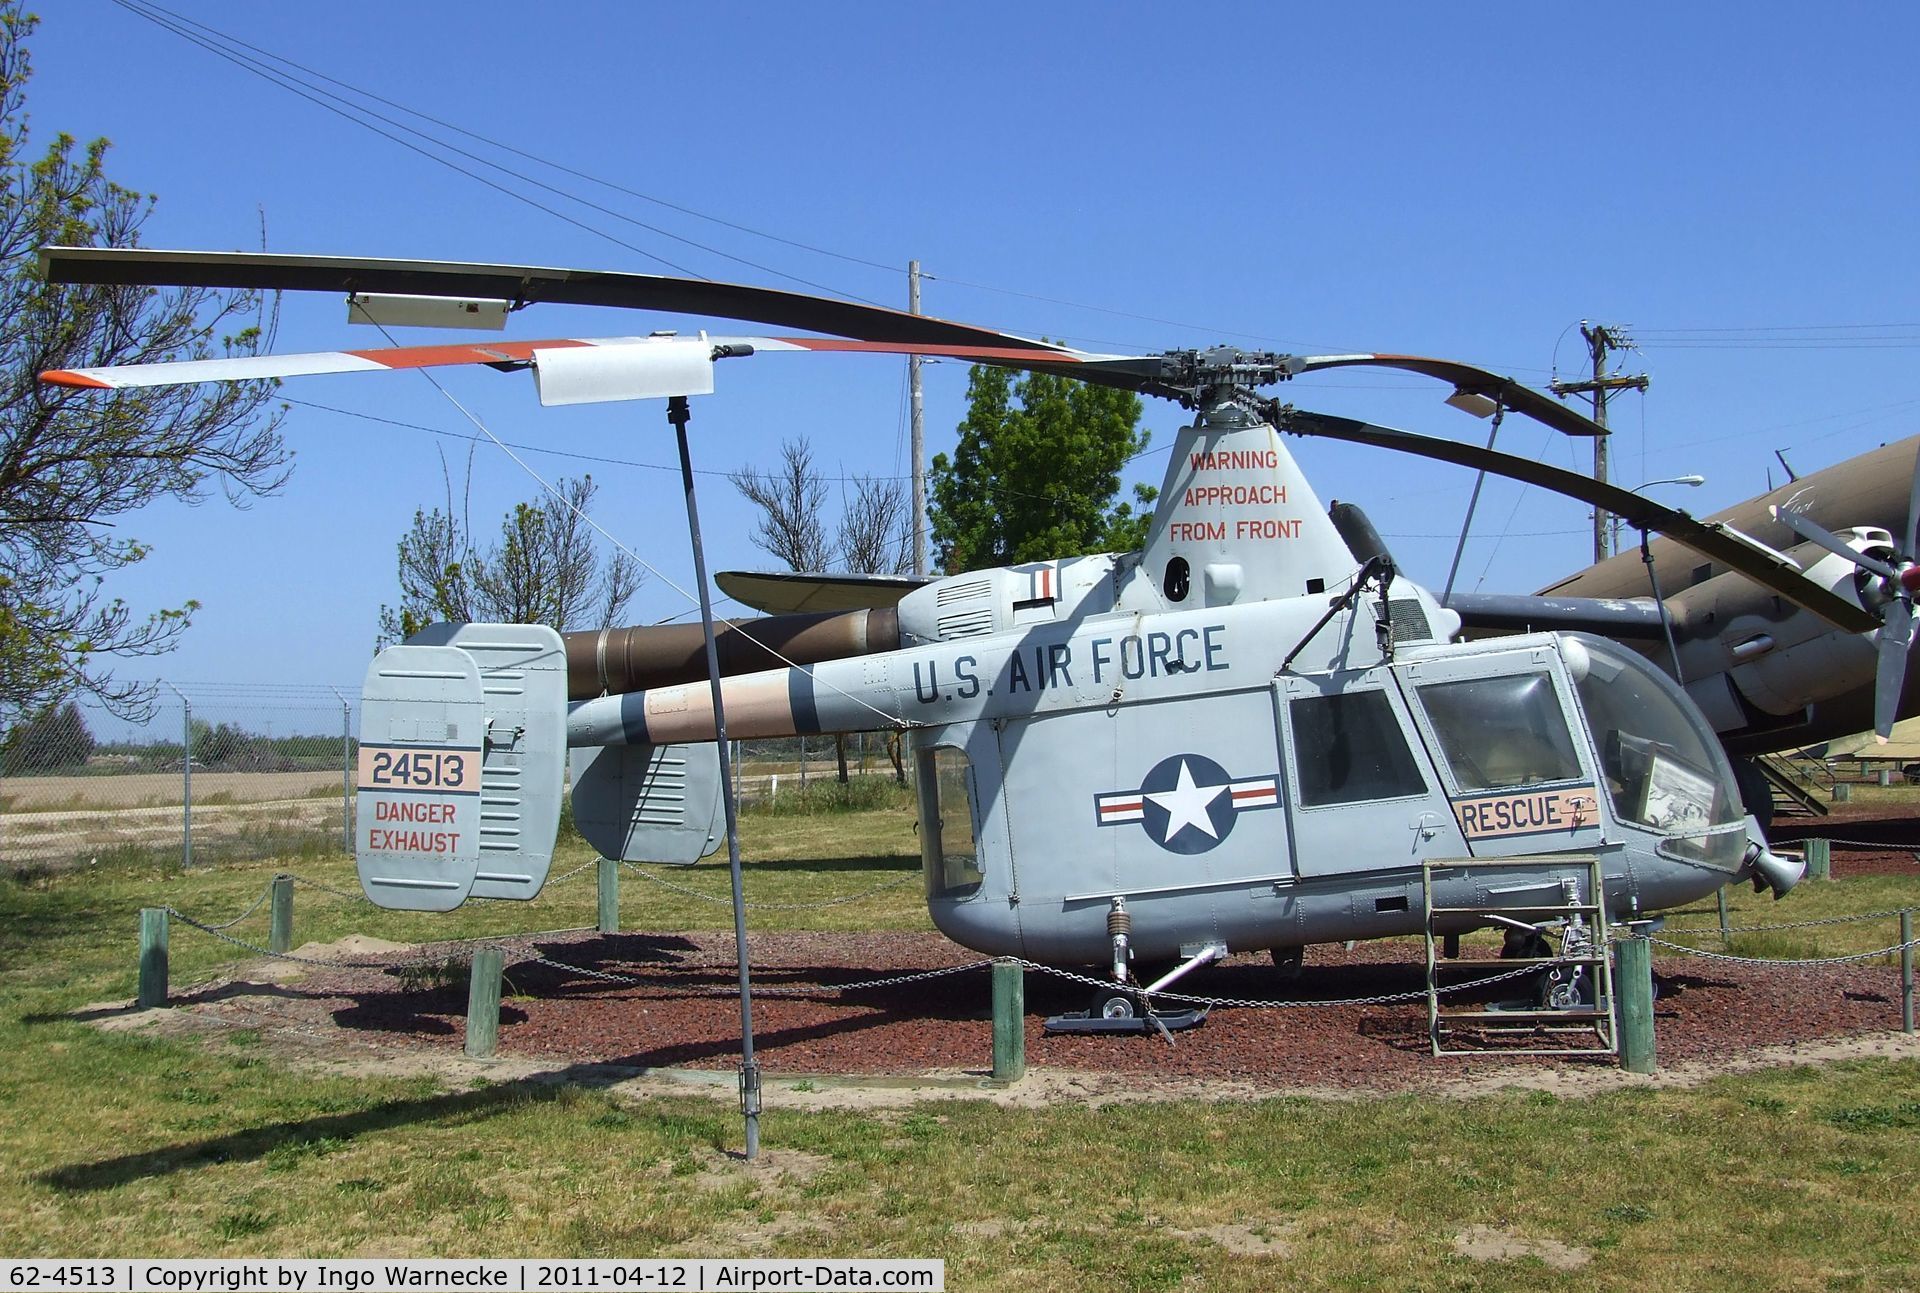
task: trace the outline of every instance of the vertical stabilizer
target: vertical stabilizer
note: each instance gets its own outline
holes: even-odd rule
[[[1291,597],[1337,589],[1358,566],[1276,429],[1239,409],[1227,405],[1206,412],[1197,426],[1183,427],[1177,435],[1149,537],[1142,554],[1142,570],[1157,583],[1172,608],[1185,609]]]

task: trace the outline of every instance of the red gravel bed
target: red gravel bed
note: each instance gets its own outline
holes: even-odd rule
[[[944,1070],[985,1071],[991,1060],[990,977],[984,968],[890,987],[860,988],[867,980],[972,963],[977,957],[935,934],[781,933],[751,936],[756,1047],[766,1073],[775,1078],[822,1074],[914,1075]],[[500,1041],[502,1056],[580,1064],[728,1069],[738,1061],[739,1018],[732,939],[727,934],[576,933],[529,937],[509,949]],[[1086,1008],[1089,988],[1049,974],[1028,973],[1026,1041],[1029,1068],[1242,1081],[1262,1085],[1393,1089],[1481,1074],[1512,1065],[1567,1063],[1505,1055],[1436,1061],[1429,1052],[1425,1002],[1270,1009],[1220,1008],[1169,1047],[1159,1036],[1045,1036],[1045,1017]],[[1760,1047],[1899,1028],[1899,983],[1891,968],[1854,966],[1781,969],[1671,956],[1657,964],[1663,983],[1655,1014],[1660,1062],[1727,1061]],[[465,986],[421,986],[402,971],[371,963],[364,969],[319,971],[252,1004],[292,1024],[333,1026],[357,1043],[458,1054],[464,1038]],[[1201,995],[1246,999],[1329,1000],[1420,991],[1425,979],[1416,944],[1398,942],[1312,948],[1298,982],[1283,986],[1265,957],[1241,956],[1190,975],[1180,988]],[[622,984],[538,963],[536,955],[637,980]],[[1482,998],[1518,995],[1512,983],[1481,990]],[[464,958],[468,949],[449,944],[448,956]]]

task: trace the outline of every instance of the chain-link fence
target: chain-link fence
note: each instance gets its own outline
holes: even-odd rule
[[[326,686],[162,683],[153,716],[143,724],[128,723],[70,702],[16,725],[0,741],[0,864],[12,869],[63,868],[101,859],[149,858],[188,865],[233,857],[262,858],[350,850],[357,695]]]

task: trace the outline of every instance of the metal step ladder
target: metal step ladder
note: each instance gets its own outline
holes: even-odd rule
[[[1619,1043],[1609,950],[1602,863],[1597,855],[1555,855],[1502,858],[1429,859],[1422,864],[1429,1034],[1435,1057],[1495,1054],[1540,1056],[1617,1055]],[[1559,902],[1479,906],[1436,906],[1433,901],[1436,873],[1571,866],[1584,871],[1584,879],[1564,878]],[[1441,955],[1442,943],[1457,950],[1457,942],[1435,932],[1439,918],[1472,916],[1477,924],[1516,928],[1560,920],[1561,954],[1543,957],[1453,959]],[[1443,977],[1484,977],[1530,965],[1541,966],[1541,975],[1559,974],[1567,985],[1577,984],[1582,974],[1593,992],[1591,1001],[1556,1006],[1540,998],[1541,983],[1528,976],[1513,980],[1526,993],[1523,1003],[1501,1006],[1442,1006]]]
[[[1830,811],[1828,804],[1816,791],[1823,788],[1830,792],[1834,780],[1826,773],[1823,765],[1817,765],[1825,776],[1824,788],[1816,776],[1802,771],[1800,762],[1788,760],[1778,755],[1762,755],[1753,761],[1768,782],[1774,805],[1775,817],[1797,815],[1828,816]]]

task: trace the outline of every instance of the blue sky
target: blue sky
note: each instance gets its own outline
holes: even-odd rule
[[[179,12],[219,32],[551,162],[782,240],[755,236],[461,140],[462,145],[655,229],[502,178],[579,225],[477,183],[225,62],[105,0],[58,0],[44,10],[28,103],[37,135],[108,136],[113,176],[160,199],[143,239],[151,247],[234,249],[276,250],[679,272],[793,288],[795,278],[904,307],[906,260],[924,262],[926,311],[1098,349],[1152,350],[1222,341],[1303,351],[1396,350],[1470,360],[1537,384],[1585,370],[1581,318],[1633,325],[1652,390],[1614,403],[1616,482],[1702,472],[1708,485],[1660,495],[1702,513],[1761,491],[1778,447],[1804,472],[1913,432],[1920,410],[1910,379],[1920,328],[1913,229],[1920,184],[1911,99],[1917,11],[1894,5],[1352,6],[410,4],[175,2]],[[250,507],[157,505],[125,526],[156,549],[117,589],[142,609],[198,598],[205,607],[174,657],[129,665],[130,677],[357,686],[394,583],[394,546],[416,508],[443,503],[442,452],[461,479],[471,426],[416,374],[291,381],[285,432],[299,459],[289,488]],[[906,472],[904,363],[861,357],[767,356],[719,370],[720,392],[695,404],[695,465],[718,471],[772,460],[783,438],[805,434],[830,472]],[[501,439],[610,461],[526,454],[548,478],[590,469],[603,488],[596,519],[674,582],[691,585],[671,434],[657,405],[541,410],[528,378],[477,371],[447,384]],[[1367,450],[1305,443],[1296,450],[1323,498],[1362,503],[1414,578],[1443,581],[1472,474]],[[1528,591],[1590,560],[1589,522],[1581,505],[1499,482],[1483,498],[1461,586]],[[1347,372],[1297,383],[1298,404],[1432,434],[1485,436],[1425,380]],[[334,298],[287,300],[280,350],[378,346]],[[712,568],[765,567],[730,485],[703,476],[702,508]],[[701,321],[541,307],[515,317],[514,336],[615,336]],[[474,453],[470,513],[481,529],[540,487],[495,448]],[[964,367],[935,365],[927,382],[929,452],[949,449],[964,408]],[[1587,450],[1514,419],[1501,447],[1573,466]],[[689,605],[657,578],[635,600],[636,622],[685,614]],[[1163,451],[1181,411],[1150,404],[1145,421]],[[1138,461],[1138,478],[1158,482],[1164,451]]]

